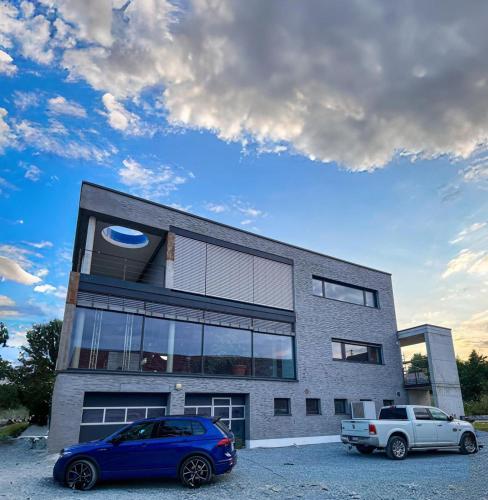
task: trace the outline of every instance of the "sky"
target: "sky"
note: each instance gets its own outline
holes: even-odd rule
[[[133,0],[127,4],[113,0],[44,0],[37,2],[0,2],[0,318],[10,329],[9,347],[0,348],[1,357],[15,361],[31,324],[62,317],[71,259],[81,181],[87,180],[188,211],[250,231],[392,273],[398,325],[399,329],[427,322],[452,328],[456,353],[464,359],[473,348],[488,355],[488,36],[485,25],[488,4],[475,2],[306,1]]]

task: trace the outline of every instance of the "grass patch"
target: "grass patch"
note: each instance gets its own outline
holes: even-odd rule
[[[27,422],[19,422],[21,423],[16,423],[0,427],[0,440],[6,440],[10,438],[14,438],[19,436],[30,424]]]
[[[474,425],[475,429],[482,431],[484,431],[488,432],[488,422],[475,422]]]

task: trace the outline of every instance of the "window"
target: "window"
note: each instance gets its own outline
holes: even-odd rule
[[[383,406],[393,406],[394,404],[394,400],[388,399],[384,399],[383,402]]]
[[[71,339],[70,368],[103,370],[138,371],[157,373],[225,375],[239,377],[254,377],[289,379],[295,379],[295,363],[294,338],[289,335],[255,332],[251,330],[251,321],[247,322],[250,329],[214,326],[189,321],[169,320],[97,309],[78,307]],[[89,406],[97,407],[106,405],[104,401],[99,404]]]
[[[188,420],[164,420],[159,423],[156,435],[157,438],[165,438],[185,436],[189,436],[193,435],[192,421]]]
[[[324,279],[315,277],[312,278],[313,295],[323,297],[330,299],[361,305],[374,308],[378,307],[377,291]]]
[[[275,398],[274,401],[274,415],[278,416],[287,415],[291,415],[290,403],[290,399],[288,398]]]
[[[447,414],[446,414],[442,411],[434,408],[430,408],[429,410],[433,420],[440,421],[448,421],[449,419]]]
[[[251,331],[218,327],[205,325],[204,330],[204,372],[210,374],[221,374],[239,376],[247,376],[251,375],[251,357],[252,353],[251,344]]]
[[[282,336],[267,334],[254,333],[253,340],[254,366],[254,375],[257,377],[290,378],[294,378],[295,372],[293,350],[293,341],[292,337]]]
[[[82,423],[99,423],[103,422],[104,414],[104,410],[102,409],[84,409],[82,415]]]
[[[333,339],[332,342],[332,352],[334,360],[341,360],[353,362],[357,362],[375,364],[382,364],[382,349],[380,345],[369,344],[353,343],[349,341],[344,341]]]
[[[122,370],[126,371],[139,370],[142,318],[136,315],[119,313],[94,309],[77,308],[75,323],[73,331],[70,367],[75,368],[80,368],[110,370]]]
[[[432,420],[431,414],[430,414],[428,409],[426,408],[414,408],[414,413],[416,421],[417,420]]]
[[[334,404],[335,414],[338,415],[343,414],[347,414],[347,400],[345,399],[334,399]]]
[[[408,420],[406,408],[388,407],[390,408],[383,408],[380,410],[379,419],[382,420]]]
[[[306,401],[306,414],[309,415],[320,415],[321,413],[320,403],[320,399],[314,398],[307,398]]]
[[[312,281],[313,287],[313,295],[317,296],[322,297],[324,296],[323,283],[323,281],[315,278],[314,277]]]
[[[123,441],[130,441],[148,439],[152,438],[154,429],[156,422],[141,422],[143,423],[136,424],[123,431],[119,434],[122,438]]]
[[[147,318],[146,317],[144,327],[142,371],[177,373],[201,373],[201,357],[202,325],[194,323]]]
[[[119,424],[130,423],[136,420],[147,418],[155,418],[163,416],[166,414],[166,407],[97,407],[84,407],[83,409],[81,425],[106,424]]]

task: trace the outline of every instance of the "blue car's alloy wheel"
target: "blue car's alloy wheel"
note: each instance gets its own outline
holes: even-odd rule
[[[66,473],[66,483],[70,488],[80,490],[89,490],[95,485],[97,478],[97,473],[95,468],[92,463],[87,460],[74,460],[68,467]]]
[[[190,457],[183,463],[180,474],[182,483],[187,486],[193,488],[197,487],[210,481],[212,476],[212,472],[211,465],[207,459],[200,456]]]

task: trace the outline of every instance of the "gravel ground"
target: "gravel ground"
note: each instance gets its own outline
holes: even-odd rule
[[[285,448],[240,450],[238,464],[232,473],[218,477],[213,484],[194,490],[184,489],[177,481],[164,480],[137,482],[137,481],[100,484],[90,492],[71,491],[53,482],[51,472],[56,456],[46,454],[46,450],[30,449],[27,441],[18,440],[13,443],[0,443],[0,499],[66,499],[76,498],[144,500],[154,498],[198,499],[261,498],[285,499],[289,498],[370,499],[488,499],[488,432],[479,432],[479,439],[486,447],[476,455],[464,456],[454,452],[413,452],[405,461],[395,462],[387,459],[384,453],[378,452],[366,457],[338,443]]]

